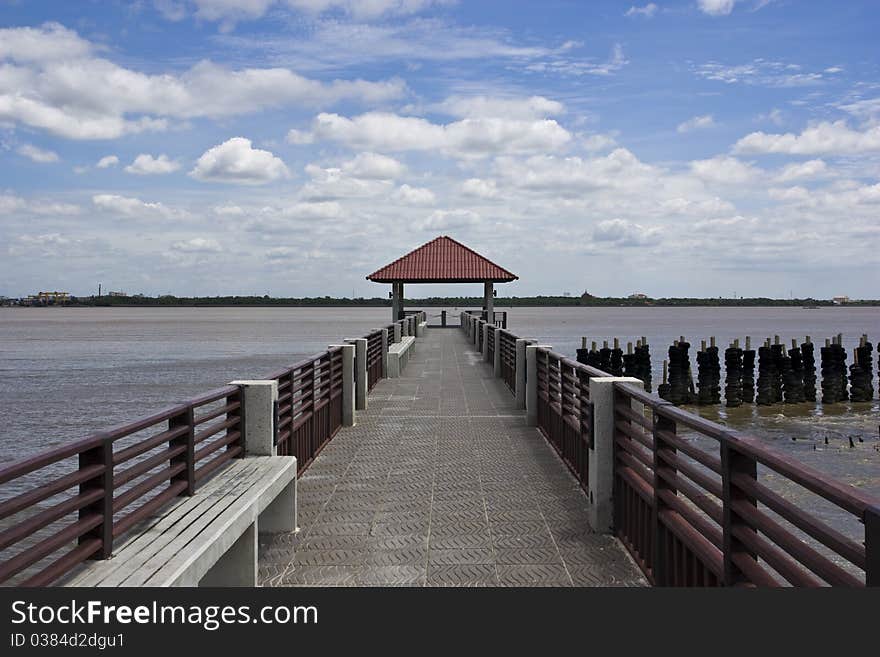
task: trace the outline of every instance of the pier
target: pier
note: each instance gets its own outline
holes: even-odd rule
[[[241,380],[0,469],[0,584],[106,586],[135,581],[142,585],[385,586],[880,586],[880,501],[771,449],[766,442],[691,414],[660,395],[689,395],[685,339],[673,346],[670,379],[655,395],[640,362],[649,357],[645,339],[624,354],[618,342],[582,353],[584,364],[515,331],[515,321],[492,309],[492,284],[516,277],[455,241],[439,237],[372,275],[393,285],[392,322],[253,380]],[[403,309],[403,282],[483,282],[484,308],[460,313],[457,325],[429,329],[425,311]],[[714,345],[700,388],[719,394],[718,351]],[[864,340],[858,373],[868,395],[871,350]]]
[[[341,429],[298,480],[300,533],[275,535],[260,546],[260,573],[262,585],[515,586],[642,586],[648,582],[615,538],[591,531],[584,492],[549,443],[526,420],[526,410],[517,407],[513,394],[462,331],[433,329],[421,340],[401,377],[381,380],[371,392],[366,410],[357,412],[357,425]]]

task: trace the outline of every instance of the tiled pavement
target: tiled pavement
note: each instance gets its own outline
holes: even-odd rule
[[[419,342],[402,378],[381,380],[370,394],[368,411],[357,412],[357,426],[341,430],[303,475],[298,484],[300,533],[262,537],[259,556],[261,584],[268,586],[546,586],[645,585],[642,575],[615,538],[591,533],[586,519],[585,496],[563,464],[535,428],[526,426],[524,412],[515,408],[513,396],[458,330],[433,329]]]

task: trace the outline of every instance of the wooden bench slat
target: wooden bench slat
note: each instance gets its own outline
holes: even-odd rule
[[[136,529],[137,533],[120,545],[109,560],[95,562],[65,584],[69,586],[153,586],[196,585],[217,559],[213,555],[224,553],[296,476],[295,458],[289,457],[253,457],[236,461],[197,491],[195,496],[181,500],[162,514],[146,521]]]

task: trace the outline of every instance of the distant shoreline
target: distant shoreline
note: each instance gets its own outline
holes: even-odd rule
[[[495,310],[528,307],[566,308],[571,307],[623,307],[640,308],[663,307],[735,307],[739,308],[760,307],[813,309],[855,307],[880,307],[880,300],[859,300],[837,305],[833,301],[805,299],[785,300],[760,298],[742,299],[669,298],[645,300],[621,298],[516,297],[495,299]],[[51,305],[29,305],[6,304],[1,307],[64,308],[155,308],[172,307],[205,308],[258,307],[311,308],[390,307],[391,303],[384,299],[307,299],[297,300],[244,297],[235,300],[207,298],[202,299],[182,298],[151,298],[145,297],[134,302],[129,298],[90,300],[79,300],[63,304]],[[405,307],[414,309],[422,307],[477,309],[482,307],[482,299],[476,298],[405,299]]]

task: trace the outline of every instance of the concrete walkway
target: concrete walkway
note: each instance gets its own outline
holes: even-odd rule
[[[402,378],[381,380],[370,394],[368,410],[358,412],[356,427],[342,429],[299,480],[299,534],[278,534],[260,544],[260,575],[263,586],[554,586],[645,585],[641,573],[615,538],[592,533],[587,523],[584,494],[552,448],[535,428],[526,426],[524,412],[515,408],[513,395],[457,329],[433,329],[419,343]]]

